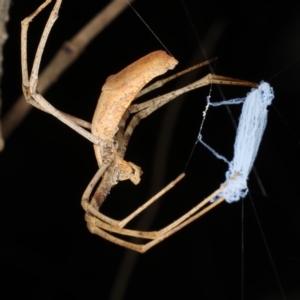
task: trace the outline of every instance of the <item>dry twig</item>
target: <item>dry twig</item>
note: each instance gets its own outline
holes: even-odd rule
[[[0,3],[0,83],[2,78],[3,72],[3,68],[2,64],[3,60],[3,47],[8,36],[6,29],[6,26],[5,26],[9,19],[9,13],[8,13],[10,5],[10,0],[2,0]],[[2,98],[1,87],[0,90],[0,151],[2,151],[4,147],[4,140],[2,132],[1,116]]]

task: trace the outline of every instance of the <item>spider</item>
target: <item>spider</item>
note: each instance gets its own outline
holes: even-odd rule
[[[45,45],[52,27],[58,16],[58,12],[63,0],[56,0],[45,27],[37,49],[29,78],[27,58],[27,35],[29,24],[52,0],[47,0],[36,9],[36,11],[22,21],[21,42],[22,84],[23,92],[27,102],[52,115],[93,143],[95,154],[99,168],[84,192],[81,201],[82,206],[85,211],[85,218],[89,231],[121,246],[143,253],[166,238],[187,225],[224,200],[222,198],[200,210],[232,180],[237,174],[233,176],[230,180],[184,215],[169,225],[158,231],[143,231],[124,229],[125,225],[158,199],[184,177],[184,174],[179,175],[175,180],[127,217],[120,222],[102,214],[99,210],[111,189],[120,181],[129,179],[135,184],[139,183],[142,172],[141,168],[133,163],[125,161],[124,157],[132,132],[142,119],[146,117],[156,110],[185,92],[213,83],[218,84],[237,85],[254,87],[258,85],[251,82],[210,74],[185,87],[171,92],[140,104],[131,105],[132,101],[143,94],[161,86],[166,82],[189,71],[191,68],[176,74],[169,78],[157,82],[142,90],[146,84],[154,78],[163,74],[177,65],[177,60],[162,50],[153,52],[139,59],[118,73],[107,78],[104,85],[91,123],[85,121],[62,112],[53,107],[36,89],[40,64]],[[130,236],[151,240],[145,244],[137,244],[126,241],[110,233]],[[126,125],[127,120],[131,114],[135,114],[127,126]],[[211,62],[207,61],[192,68],[196,68]]]

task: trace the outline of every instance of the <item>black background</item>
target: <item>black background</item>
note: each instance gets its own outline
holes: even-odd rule
[[[59,296],[75,299],[151,299],[155,298],[210,299],[242,299],[242,288],[245,299],[283,299],[268,252],[272,255],[277,274],[287,299],[300,299],[300,269],[299,141],[300,61],[291,63],[299,57],[300,5],[287,1],[137,1],[132,5],[180,63],[176,69],[180,70],[206,59],[197,40],[196,33],[209,58],[218,56],[215,70],[216,74],[257,82],[269,79],[275,93],[275,99],[270,109],[268,123],[255,164],[266,194],[262,192],[252,171],[248,188],[269,248],[265,244],[249,196],[244,199],[244,222],[241,221],[242,202],[222,205],[142,255],[133,253],[89,233],[86,227],[80,201],[81,195],[97,168],[92,146],[89,142],[49,115],[34,109],[7,141],[5,151],[0,155],[1,169],[1,199],[0,258],[3,290],[8,292],[5,299],[12,299],[18,294],[31,299],[53,299]],[[105,213],[117,219],[125,216],[183,171],[197,136],[209,86],[181,97],[142,121],[134,133],[125,158],[142,167],[144,173],[140,184],[136,187],[130,182],[122,182],[112,190],[103,208]],[[135,60],[162,47],[131,9],[129,7],[91,43],[82,55],[59,79],[44,96],[48,101],[61,110],[86,120],[91,120],[101,87],[109,75],[116,73]],[[198,144],[188,166],[186,178],[160,201],[152,221],[143,228],[159,229],[184,213],[216,189],[224,180],[226,165]],[[42,1],[27,1],[15,0],[12,4],[8,26],[9,37],[4,51],[3,114],[7,112],[21,92],[20,43],[20,21],[36,9]],[[41,67],[46,65],[64,41],[68,40],[110,1],[63,1],[59,17],[50,35]],[[203,130],[204,140],[219,152],[232,159],[235,130],[225,108],[210,108]],[[32,62],[39,37],[51,8],[49,6],[29,27],[29,57]],[[205,67],[154,92],[146,99],[180,87],[208,73],[209,69]],[[241,87],[228,86],[222,88],[226,98],[244,97],[250,89]],[[217,86],[212,91],[212,101],[221,101]],[[241,107],[232,107],[234,119],[238,120]],[[242,242],[241,235],[244,227],[244,259],[241,254]],[[190,24],[184,8],[188,10],[194,29]],[[146,224],[149,213],[140,217]],[[138,223],[132,222],[131,227],[137,228]],[[242,265],[244,269],[242,286]]]

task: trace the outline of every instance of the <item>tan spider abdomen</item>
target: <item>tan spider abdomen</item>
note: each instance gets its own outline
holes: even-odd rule
[[[125,68],[117,74],[109,76],[102,88],[102,92],[99,98],[97,106],[93,117],[91,131],[93,135],[105,141],[112,141],[115,134],[118,129],[118,125],[127,107],[129,107],[131,103],[139,92],[149,81],[158,76],[173,68],[177,65],[178,61],[166,53],[165,51],[160,50],[151,53],[141,58]]]

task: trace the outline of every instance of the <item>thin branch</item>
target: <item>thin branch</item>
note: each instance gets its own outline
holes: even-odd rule
[[[5,26],[9,19],[9,13],[8,13],[10,5],[10,0],[4,0],[0,1],[0,83],[2,78],[3,72],[2,64],[3,60],[3,47],[8,37],[7,31]],[[4,140],[2,132],[1,116],[2,98],[1,93],[2,91],[0,87],[0,152],[3,150],[4,146]]]

